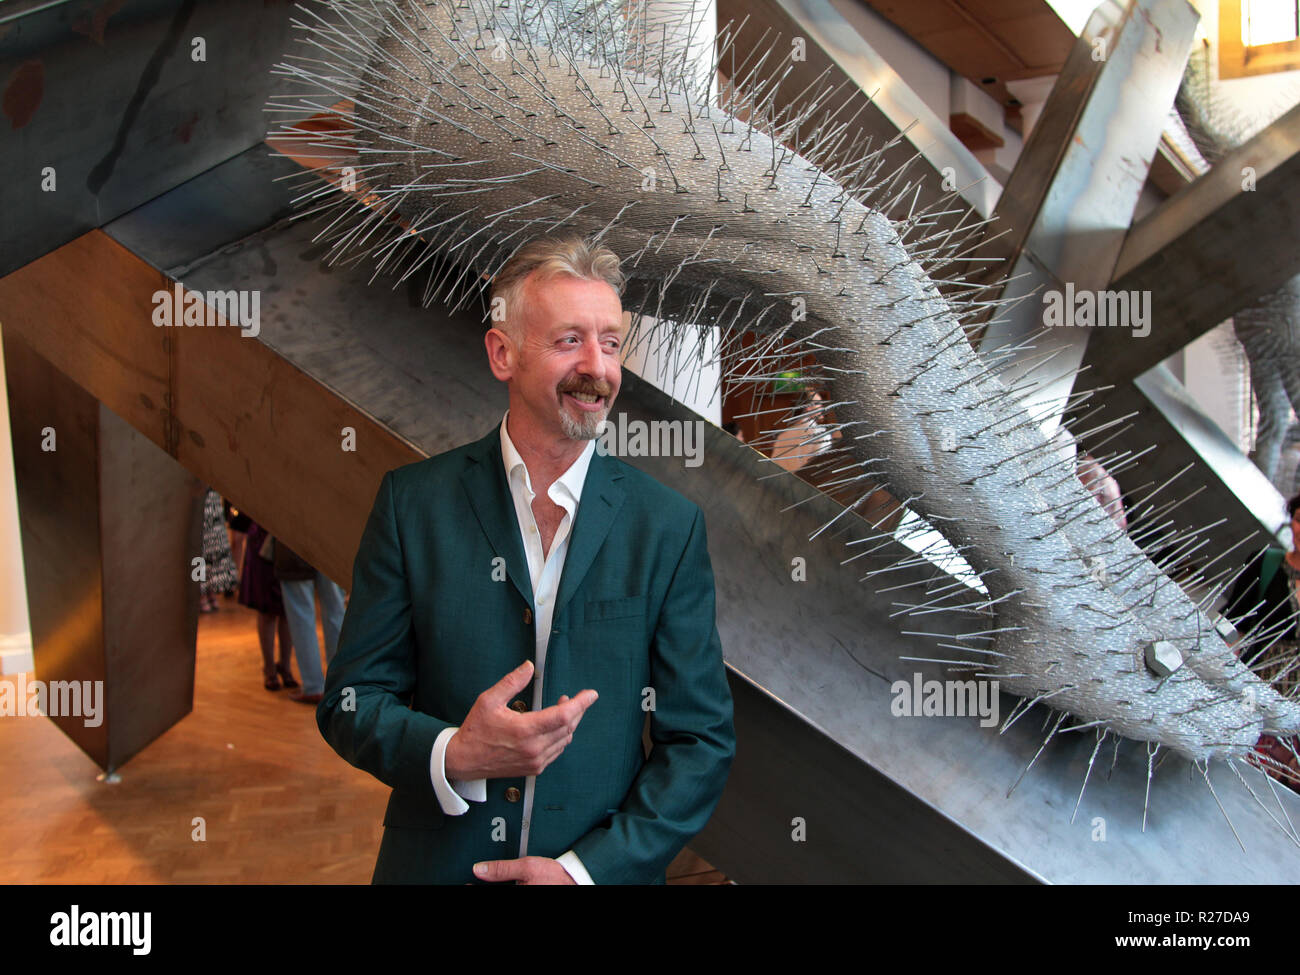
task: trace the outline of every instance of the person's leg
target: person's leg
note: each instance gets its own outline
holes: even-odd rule
[[[314,588],[312,580],[281,580],[281,593],[297,658],[302,685],[302,696],[319,695],[323,692],[324,679],[316,630]]]
[[[232,527],[228,532],[231,542],[232,558],[237,568],[239,577],[242,577],[243,562],[245,545],[247,537],[244,532],[235,531]],[[237,589],[237,580],[235,588]]]
[[[279,656],[277,664],[277,671],[286,689],[296,689],[301,685],[293,678],[292,660],[294,653],[294,644],[289,627],[288,618],[284,615],[278,615],[277,620],[277,629],[279,637]]]
[[[268,690],[277,690],[281,687],[275,664],[275,634],[277,617],[269,613],[258,612],[257,629],[260,649],[263,657],[264,683]]]
[[[331,661],[336,651],[345,611],[345,599],[343,589],[318,571],[316,577],[316,592],[320,601],[322,626],[325,643],[326,664]]]

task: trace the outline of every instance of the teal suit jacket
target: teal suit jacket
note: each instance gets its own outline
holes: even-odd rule
[[[714,587],[702,513],[692,502],[619,460],[596,453],[590,461],[554,608],[543,686],[547,705],[589,687],[599,692],[564,752],[536,780],[528,853],[549,858],[574,849],[596,883],[662,883],[667,864],[706,823],[721,794],[734,750],[732,704],[715,623]],[[316,718],[323,736],[343,758],[392,787],[374,881],[400,883],[463,883],[473,881],[471,866],[479,860],[517,858],[522,816],[524,777],[488,780],[488,798],[460,816],[444,815],[432,789],[429,758],[438,733],[462,722],[479,694],[534,654],[535,607],[519,527],[502,462],[498,427],[482,440],[385,474],[356,556],[350,601]],[[653,746],[647,759],[641,742],[647,711]],[[531,701],[531,686],[518,696]]]

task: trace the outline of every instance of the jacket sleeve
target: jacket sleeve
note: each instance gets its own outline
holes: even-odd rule
[[[689,537],[675,569],[650,645],[650,674],[656,702],[649,721],[653,748],[617,814],[573,844],[573,850],[597,884],[660,882],[670,861],[705,826],[721,795],[735,749],[732,702],[715,621],[715,591],[702,514],[696,509]]]
[[[316,713],[318,726],[325,740],[349,763],[368,772],[391,787],[426,797],[431,804],[437,804],[430,772],[430,758],[436,737],[451,724],[409,708],[417,673],[416,650],[411,621],[411,601],[402,546],[395,515],[394,478],[391,471],[384,475],[354,562],[353,586],[335,654],[328,669],[323,696]]]

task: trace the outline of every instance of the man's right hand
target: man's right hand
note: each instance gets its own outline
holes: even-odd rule
[[[448,742],[444,758],[445,775],[448,779],[467,780],[538,775],[563,752],[587,709],[599,697],[594,689],[585,689],[570,699],[563,695],[555,706],[529,713],[519,713],[509,707],[510,701],[530,683],[534,669],[531,660],[527,661],[480,694],[459,729]]]

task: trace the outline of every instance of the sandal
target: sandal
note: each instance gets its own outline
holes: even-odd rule
[[[286,666],[277,665],[277,672],[284,688],[291,690],[299,688],[300,684],[293,678],[291,668]]]
[[[269,691],[278,691],[282,687],[278,675],[273,675],[266,678],[264,682],[265,689]]]

